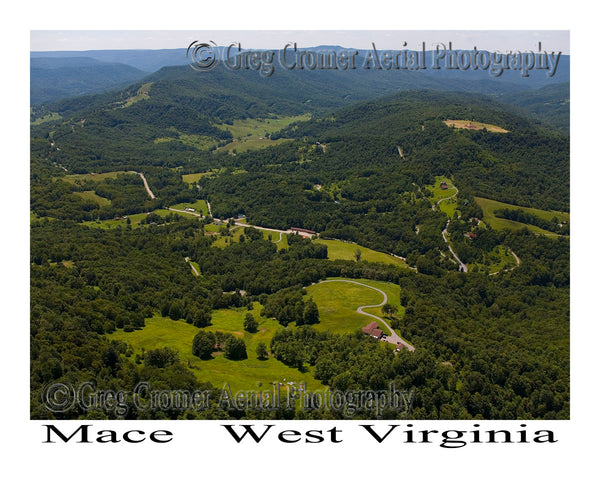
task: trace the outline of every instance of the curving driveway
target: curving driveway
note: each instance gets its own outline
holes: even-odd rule
[[[317,283],[338,282],[342,282],[351,283],[366,287],[376,291],[383,295],[383,301],[376,305],[368,305],[360,306],[356,309],[358,313],[371,317],[381,322],[392,333],[386,337],[385,341],[394,345],[401,344],[405,346],[410,351],[414,351],[415,347],[411,345],[399,336],[388,324],[384,319],[373,314],[364,311],[365,308],[374,308],[381,307],[387,303],[388,298],[386,293],[380,289],[357,281],[340,279],[332,279],[330,280],[324,280]]]

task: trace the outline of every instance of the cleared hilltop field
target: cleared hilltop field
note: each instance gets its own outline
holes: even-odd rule
[[[360,256],[361,260],[365,260],[371,262],[377,262],[399,266],[408,268],[407,264],[401,259],[385,253],[376,251],[353,243],[346,242],[339,240],[334,240],[316,239],[315,243],[323,244],[327,246],[328,250],[328,259],[333,260],[356,260],[355,256],[358,249],[361,253]]]
[[[475,197],[477,204],[482,208],[484,215],[483,221],[493,229],[502,229],[506,228],[512,230],[517,230],[526,227],[535,233],[551,236],[558,236],[558,234],[553,232],[548,231],[536,226],[498,217],[493,212],[504,209],[516,210],[520,210],[548,221],[555,219],[559,222],[565,221],[570,222],[570,214],[565,212],[551,211],[547,211],[534,208],[517,206],[481,197]]]

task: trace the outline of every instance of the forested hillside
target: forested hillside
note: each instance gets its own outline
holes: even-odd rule
[[[302,411],[285,407],[272,411],[212,409],[205,411],[157,410],[140,412],[130,403],[126,414],[99,410],[50,413],[41,402],[41,393],[50,382],[76,383],[93,379],[100,388],[132,390],[139,381],[149,381],[165,389],[220,389],[225,379],[247,388],[299,379],[336,390],[384,389],[392,382],[400,389],[416,389],[411,418],[474,419],[569,418],[569,137],[490,97],[466,92],[470,84],[445,83],[463,92],[438,92],[442,84],[428,78],[418,91],[385,75],[346,78],[327,71],[320,77],[280,72],[267,82],[255,73],[218,70],[205,75],[183,67],[165,68],[121,91],[60,101],[34,110],[31,131],[31,414],[33,418],[338,418],[343,412]],[[342,310],[368,324],[356,307],[374,305],[370,299],[349,306],[332,293],[325,302],[310,290],[324,279],[353,279],[388,298],[372,312],[391,336],[401,336],[414,350],[375,340],[358,329],[345,327]],[[371,411],[359,411],[356,418],[374,418]],[[397,418],[400,413],[386,410],[384,418]]]

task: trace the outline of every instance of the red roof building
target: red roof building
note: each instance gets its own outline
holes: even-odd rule
[[[383,331],[379,329],[379,325],[375,322],[372,322],[366,326],[362,328],[363,333],[364,333],[373,337],[379,340],[384,335]]]

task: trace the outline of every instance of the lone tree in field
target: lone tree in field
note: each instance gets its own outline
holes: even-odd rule
[[[357,248],[354,253],[354,256],[357,262],[359,262],[361,260],[362,254],[361,250]]]
[[[303,324],[309,325],[314,324],[319,322],[319,315],[318,308],[315,302],[311,299],[306,302],[304,307],[303,316]]]
[[[268,351],[266,346],[264,342],[258,342],[256,346],[256,354],[258,359],[261,360],[266,360],[268,357]]]
[[[244,324],[244,329],[249,332],[251,333],[255,333],[256,332],[258,327],[258,323],[255,318],[251,313],[247,313],[245,317]]]
[[[202,359],[206,359],[210,358],[214,349],[216,341],[214,334],[211,332],[207,332],[201,329],[196,335],[193,340],[192,349],[193,355],[197,356]]]
[[[232,336],[226,339],[223,350],[225,357],[232,360],[239,360],[246,359],[247,357],[246,345],[243,339]]]

